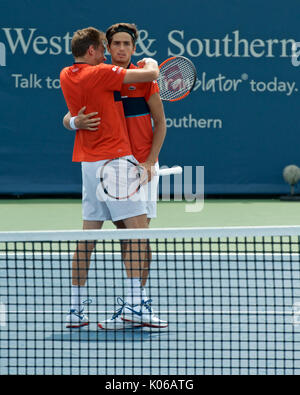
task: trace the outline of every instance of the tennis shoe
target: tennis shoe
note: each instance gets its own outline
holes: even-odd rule
[[[121,307],[114,313],[110,319],[98,323],[98,327],[103,330],[123,330],[136,327],[139,327],[144,326],[140,323],[126,322],[121,317],[123,313],[124,309],[127,304],[122,298],[118,297],[117,300],[118,303]]]
[[[67,315],[66,320],[66,328],[78,328],[89,325],[89,320],[87,315],[84,313],[84,309],[85,305],[90,304],[91,300],[89,299],[83,302],[82,303],[82,307],[79,311],[75,309],[71,309],[69,314]]]
[[[125,304],[122,318],[124,321],[133,323],[137,324],[141,324],[146,327],[157,328],[164,328],[168,327],[168,322],[160,319],[154,313],[152,309],[150,303],[152,302],[152,299],[142,300],[141,305],[133,305]]]

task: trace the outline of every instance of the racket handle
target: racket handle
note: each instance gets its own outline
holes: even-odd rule
[[[181,174],[182,172],[182,167],[178,166],[175,166],[175,167],[163,169],[159,169],[158,174],[159,176],[163,176],[175,174]]]

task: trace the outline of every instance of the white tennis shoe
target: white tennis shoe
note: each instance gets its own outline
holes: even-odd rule
[[[168,327],[168,322],[160,319],[153,313],[150,303],[153,301],[150,299],[146,300],[142,300],[141,305],[133,305],[125,304],[123,311],[122,319],[126,322],[130,322],[136,324],[141,324],[142,326],[154,328],[164,328]]]
[[[79,311],[75,310],[76,309],[71,309],[69,314],[67,315],[65,323],[66,328],[79,328],[85,326],[87,326],[89,323],[88,316],[85,314],[84,314],[83,310]]]
[[[80,310],[72,309],[70,311],[66,318],[65,324],[66,328],[78,328],[89,325],[89,320],[87,315],[85,314],[84,310],[85,306],[91,303],[92,302],[90,299],[86,299],[88,300],[83,301]]]
[[[143,326],[143,324],[134,322],[128,322],[122,319],[122,316],[124,309],[127,305],[127,304],[122,298],[118,297],[117,302],[121,307],[114,313],[110,319],[98,323],[98,327],[101,329],[106,330],[123,330],[131,328],[139,327]]]

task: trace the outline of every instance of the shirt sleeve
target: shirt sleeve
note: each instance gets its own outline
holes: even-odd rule
[[[147,102],[154,93],[159,93],[159,87],[157,81],[152,81],[154,82],[149,83],[149,86],[146,92],[145,97],[145,99]]]
[[[124,68],[115,65],[111,65],[102,64],[94,67],[93,73],[94,85],[101,85],[101,89],[112,91],[121,91],[122,86],[126,71]]]

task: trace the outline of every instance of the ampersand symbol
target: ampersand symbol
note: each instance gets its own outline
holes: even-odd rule
[[[136,52],[135,55],[137,56],[146,55],[150,57],[155,55],[158,52],[156,51],[151,52],[150,50],[151,46],[156,40],[157,39],[148,39],[148,37],[149,35],[147,30],[140,30],[139,33],[139,37],[137,41],[137,46],[139,46],[140,47],[142,51],[140,52]],[[147,47],[144,43],[144,42],[146,39],[148,44]]]

